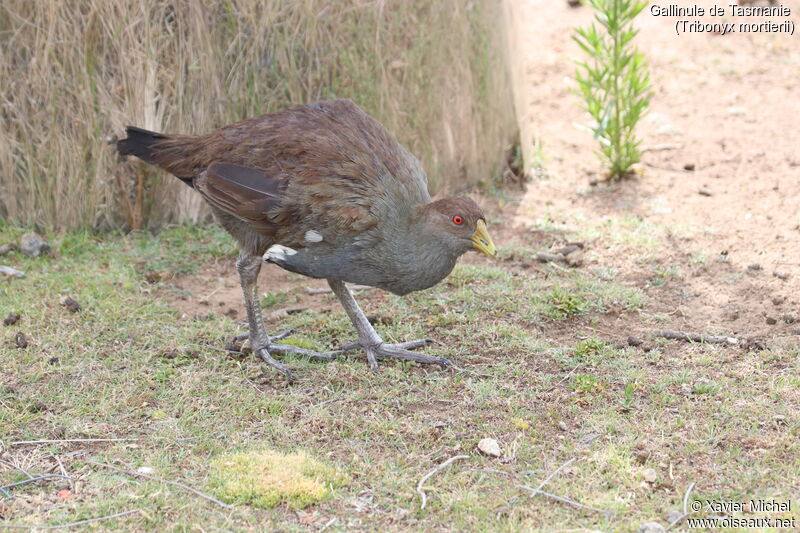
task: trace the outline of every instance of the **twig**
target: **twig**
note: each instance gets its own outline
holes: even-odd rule
[[[456,455],[440,464],[421,478],[416,487],[416,491],[421,497],[421,504],[420,509],[422,510],[426,507],[427,501],[427,497],[423,487],[424,483],[431,477],[438,472],[442,470],[457,460],[466,459],[471,457],[467,455]]]
[[[4,274],[8,276],[20,278],[25,278],[25,272],[16,269],[8,266],[0,265],[0,273]]]
[[[141,513],[141,509],[134,509],[132,510],[126,511],[110,515],[93,518],[67,523],[56,525],[23,525],[0,523],[0,527],[16,529],[56,529],[72,527],[89,523],[107,520],[137,513]]]
[[[687,506],[688,508],[688,500],[693,489],[695,485],[693,481],[689,486],[684,496],[683,501],[683,512],[684,514],[688,513]]]
[[[610,511],[589,506],[576,501],[570,498],[561,496],[544,491],[539,491],[538,494],[571,506],[575,507],[605,514],[607,517],[611,515]]]
[[[34,477],[30,477],[29,479],[5,485],[0,487],[4,494],[9,494],[6,489],[12,488],[34,482],[46,479],[57,478],[72,479],[68,476],[64,476],[59,474],[48,474],[42,476]]]
[[[337,521],[337,517],[332,517],[327,523],[323,525],[319,531],[319,533],[321,533],[336,522]]]
[[[544,486],[555,476],[561,471],[568,466],[574,462],[578,458],[572,458],[563,464],[554,471],[549,475],[534,489],[524,485],[520,485],[520,487],[531,492],[531,496],[534,496],[539,493]]]
[[[138,472],[126,470],[113,465],[87,460],[88,463],[113,470],[127,475],[133,477],[138,477],[155,481],[178,487],[223,507],[224,508],[232,508],[233,506],[217,499],[194,488],[179,482],[161,479],[159,478]]]
[[[71,490],[72,489],[74,489],[74,484],[72,479],[67,472],[62,462],[58,456],[54,455],[50,454],[56,461],[60,469],[62,475],[63,475],[68,478]]]
[[[19,441],[14,441],[9,444],[12,446],[34,445],[45,444],[78,443],[107,442],[121,442],[130,441],[153,440],[169,440],[169,437],[132,437],[130,438],[97,438],[75,439],[50,439]],[[173,440],[193,440],[199,437],[188,437],[186,438],[179,438]]]
[[[34,476],[24,469],[10,462],[0,458],[0,463],[4,464],[21,472],[26,475],[29,479],[34,477]]]
[[[693,489],[695,485],[694,481],[688,487],[683,499],[683,514],[672,521],[665,529],[668,531],[680,523],[686,518],[694,512],[688,510],[688,500]]]
[[[725,344],[734,345],[739,344],[739,340],[737,338],[725,336],[717,336],[690,332],[686,332],[674,330],[665,329],[661,330],[657,330],[654,332],[654,336],[675,340],[703,343]]]
[[[332,290],[329,288],[316,288],[306,287],[306,293],[310,295],[315,295],[332,293]],[[349,285],[348,288],[352,291],[361,291],[374,289],[374,287],[365,285]]]

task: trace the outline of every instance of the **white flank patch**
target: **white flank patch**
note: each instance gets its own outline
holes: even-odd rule
[[[305,233],[305,240],[308,242],[316,243],[317,242],[321,242],[323,239],[323,235],[318,232],[314,230],[310,230]]]
[[[279,244],[275,244],[269,248],[262,258],[266,261],[278,261],[285,260],[287,256],[295,255],[297,251]]]

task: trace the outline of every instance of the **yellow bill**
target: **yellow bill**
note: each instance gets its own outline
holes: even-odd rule
[[[474,248],[479,251],[490,257],[497,257],[497,250],[488,232],[485,222],[482,220],[478,220],[476,229],[471,239],[473,243]]]

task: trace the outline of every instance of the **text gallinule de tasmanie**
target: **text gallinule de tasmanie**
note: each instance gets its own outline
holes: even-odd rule
[[[344,282],[377,287],[401,295],[431,287],[450,274],[458,257],[473,248],[493,258],[497,254],[480,207],[468,197],[453,197],[432,201],[427,188],[427,179],[420,163],[386,128],[349,100],[334,100],[299,106],[231,124],[204,136],[168,135],[127,126],[127,137],[116,144],[121,155],[133,155],[178,177],[204,197],[219,222],[237,241],[241,251],[236,264],[244,294],[252,349],[266,362],[291,377],[291,370],[272,356],[276,354],[297,353],[317,359],[332,359],[344,350],[363,349],[374,371],[380,358],[399,358],[428,364],[451,365],[447,359],[409,351],[431,341],[425,339],[396,344],[385,344],[363,313]],[[273,341],[266,333],[257,299],[257,278],[263,261],[309,277],[326,279],[358,332],[358,340],[335,352],[321,353]]]

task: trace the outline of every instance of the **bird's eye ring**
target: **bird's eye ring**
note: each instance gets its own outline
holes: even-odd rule
[[[452,220],[454,224],[459,225],[460,225],[463,223],[463,219],[461,216],[457,215],[455,215]]]

